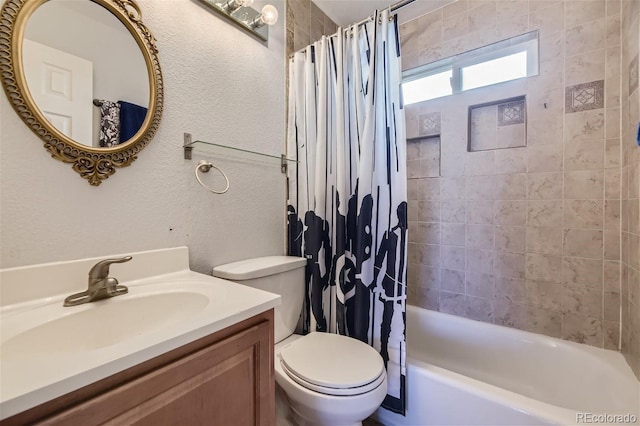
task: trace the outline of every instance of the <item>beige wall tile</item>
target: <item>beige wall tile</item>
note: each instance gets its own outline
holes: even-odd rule
[[[564,257],[562,261],[562,283],[574,286],[590,287],[601,288],[603,281],[603,263],[601,260],[580,258]],[[612,281],[619,278],[619,267],[613,265],[609,262],[607,265],[607,279]]]
[[[604,183],[604,172],[601,170],[594,170],[590,171],[573,171],[564,173],[564,197],[567,199],[600,199],[603,197]]]
[[[485,249],[490,250],[494,248],[494,225],[474,225],[468,224],[466,227],[466,242],[465,246],[468,248]]]
[[[550,282],[558,283],[561,279],[562,269],[562,257],[558,255],[537,254],[533,253],[526,253],[526,278],[530,280]]]
[[[443,21],[442,28],[442,40],[444,41],[448,40],[465,35],[468,30],[468,16],[467,12],[462,12],[457,14],[450,17],[445,17]]]
[[[496,25],[497,22],[496,1],[490,1],[474,8],[474,2],[470,3],[470,8],[468,12],[468,31],[472,32]]]
[[[525,14],[510,19],[500,20],[499,19],[496,28],[496,34],[497,38],[501,40],[513,37],[527,32],[528,26],[529,16]],[[517,3],[519,1],[516,0],[512,2],[501,2],[501,4]]]
[[[442,246],[441,253],[442,253],[441,264],[442,267],[448,269],[465,270],[465,264],[466,252],[463,247]]]
[[[466,178],[466,200],[493,200],[495,191],[495,181],[503,177],[485,176],[472,176]]]
[[[522,173],[520,174],[513,174],[498,176],[495,177],[494,181],[495,191],[493,195],[495,200],[522,200],[526,199],[526,174]]]
[[[605,168],[616,168],[620,167],[620,139],[609,139],[606,141],[605,156]]]
[[[566,28],[571,28],[577,25],[598,19],[606,15],[606,0],[570,0],[565,2],[565,20]]]
[[[606,74],[605,59],[605,49],[600,49],[576,55],[567,58],[565,70],[566,76],[566,86],[571,86],[580,83],[589,83],[599,81],[604,79]],[[607,107],[612,109],[616,105],[611,105]],[[599,96],[598,104],[601,102],[601,96]],[[578,117],[578,121],[583,119]]]
[[[466,212],[467,210],[466,219],[466,223],[471,224],[494,224],[494,218],[493,201],[487,200],[472,200],[466,202]]]
[[[523,306],[504,299],[498,299],[494,301],[494,323],[500,325],[522,329],[525,327],[524,316],[524,310]]]
[[[579,343],[585,343],[594,346],[602,346],[603,335],[602,334],[602,321],[599,319],[581,315],[565,313],[562,317],[562,331],[561,338]]]
[[[525,303],[530,306],[547,309],[555,311],[560,311],[562,307],[561,303],[562,289],[562,285],[555,283],[541,281],[525,280]]]
[[[503,251],[497,251],[495,255],[495,275],[497,276],[521,279],[525,277],[525,254],[521,253],[514,253]]]
[[[571,229],[564,229],[564,255],[571,256],[601,259],[603,255],[603,231],[595,230]]]
[[[441,290],[446,291],[458,293],[464,293],[465,289],[465,271],[445,269],[441,269]]]
[[[527,16],[528,12],[529,2],[528,0],[513,0],[509,1],[499,1],[497,4],[497,22],[508,21],[512,21],[522,16]]]
[[[465,170],[464,174],[467,176],[488,175],[492,175],[495,170],[495,151],[493,150],[486,151],[468,152],[465,158]]]
[[[528,184],[527,197],[530,200],[538,200],[561,199],[563,194],[563,172],[554,172],[552,173],[529,173],[527,176],[527,186]]]
[[[495,249],[498,250],[521,253],[525,252],[526,228],[521,226],[495,226]]]
[[[574,286],[566,285],[562,287],[562,311],[566,313],[584,315],[595,318],[602,319],[603,313],[603,293],[601,289],[581,286]]]
[[[416,284],[421,287],[439,289],[440,285],[440,269],[436,267],[421,265],[417,265],[416,270],[418,278]]]
[[[561,313],[559,312],[547,309],[527,306],[524,311],[525,330],[550,336],[559,338],[561,335]]]
[[[562,254],[562,228],[546,227],[527,227],[526,232],[526,239],[527,253],[558,254],[558,255]]]
[[[452,16],[456,15],[462,12],[466,12],[468,7],[468,0],[457,0],[447,5],[442,8],[442,14],[443,18],[448,18]]]
[[[605,171],[605,199],[610,200],[616,200],[621,198],[621,173],[620,169],[609,169]]]
[[[528,165],[527,172],[545,172],[558,171],[562,170],[563,164],[563,146],[559,144],[546,144],[544,145],[535,145],[527,147]]]
[[[605,291],[620,291],[620,269],[621,269],[619,261],[609,261],[605,260],[603,265],[604,273],[604,287]]]
[[[527,216],[527,225],[535,227],[546,227],[561,226],[563,222],[563,202],[560,200],[545,200],[541,201],[533,200],[529,200],[527,204],[528,211]]]
[[[561,144],[563,140],[563,118],[561,114],[557,113],[551,114],[547,117],[541,117],[540,114],[536,114],[532,112],[529,116],[528,122],[527,143],[530,148],[535,145],[550,144]],[[556,104],[562,110],[564,103],[564,97]],[[543,99],[542,103],[546,102],[548,99]]]
[[[464,294],[460,294],[442,291],[440,293],[439,307],[440,305],[440,311],[445,313],[464,317],[466,313],[466,302]]]
[[[499,276],[494,276],[495,288],[495,298],[500,299],[507,300],[511,302],[518,302],[520,303],[524,301],[525,289],[525,280],[521,278],[514,278]]]
[[[443,178],[440,180],[441,184],[441,197],[443,200],[456,199],[465,199],[465,186],[466,178],[462,177],[457,178]]]
[[[473,296],[487,298],[494,298],[495,291],[494,276],[490,274],[479,273],[475,272],[466,272],[466,294]]]
[[[621,204],[619,200],[605,200],[605,207],[604,228],[608,230],[614,230],[619,231],[621,223],[620,210]]]
[[[432,288],[427,288],[418,286],[414,289],[415,299],[413,300],[413,304],[420,307],[425,308],[423,309],[438,310],[439,308],[439,290]]]
[[[453,223],[465,223],[466,219],[466,204],[464,200],[447,200],[441,202],[441,218],[442,222]]]
[[[619,15],[612,16],[607,16],[607,30],[606,43],[607,47],[619,46],[621,41],[621,29],[620,25],[621,23],[621,19]]]
[[[620,239],[621,235],[619,231],[615,230],[616,231],[604,231],[604,259],[611,260],[620,260]]]
[[[514,148],[510,149],[495,150],[495,173],[500,174],[523,173],[527,171],[527,148]]]
[[[575,140],[569,143],[565,144],[564,160],[565,164],[564,166],[565,170],[590,170],[603,168],[604,164],[604,139],[598,139],[596,140]]]
[[[564,200],[564,226],[572,228],[603,229],[604,201],[600,200]]]
[[[466,263],[465,268],[467,272],[476,272],[488,274],[492,274],[494,270],[494,262],[495,252],[492,250],[485,250],[468,248],[466,251]]]
[[[478,297],[466,296],[466,309],[465,316],[470,319],[486,322],[493,323],[493,307],[492,300]]]
[[[605,83],[605,107],[609,108],[620,107],[620,94],[621,74],[620,63],[621,47],[609,47],[606,52]]]
[[[441,223],[441,242],[443,245],[456,246],[464,247],[466,239],[465,224],[461,223]]]
[[[494,224],[501,225],[524,226],[526,223],[526,218],[527,214],[525,201],[499,200],[494,202]]]
[[[440,199],[440,179],[434,178],[424,178],[413,181],[416,186],[416,192],[417,200],[426,200],[435,201]]]
[[[434,201],[418,201],[418,220],[424,222],[440,222],[440,202]]]
[[[570,28],[566,32],[566,46],[565,51],[567,56],[571,56],[580,53],[591,50],[605,48],[607,37],[607,20],[602,14],[601,18]]]
[[[565,139],[565,143],[567,143],[579,140],[599,140],[604,138],[604,129],[605,121],[604,110],[592,110],[587,111],[565,114],[565,127],[564,131]]]
[[[543,33],[553,33],[564,30],[564,20],[563,18],[564,6],[563,2],[554,2],[550,6],[543,8],[536,8],[531,12],[530,17],[529,30],[539,29]],[[534,5],[538,1],[530,1],[530,7]]]
[[[603,339],[604,337],[603,348],[606,349],[613,350],[617,351],[619,347],[620,333],[620,322],[603,321]]]

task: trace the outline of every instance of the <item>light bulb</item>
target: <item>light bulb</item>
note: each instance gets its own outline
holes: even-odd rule
[[[273,25],[277,22],[278,18],[278,12],[276,8],[272,5],[266,5],[262,8],[261,13],[262,20],[265,24],[269,25]]]

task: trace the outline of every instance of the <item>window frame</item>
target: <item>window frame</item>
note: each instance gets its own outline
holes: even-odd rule
[[[510,81],[515,81],[516,79],[502,81],[483,86],[462,90],[462,70],[467,67],[508,56],[525,51],[527,52],[527,75],[521,78],[539,75],[539,31],[536,30],[453,56],[407,70],[402,73],[402,84],[424,78],[450,70],[452,74],[451,83],[451,95]],[[416,103],[426,101],[426,100],[415,102]]]

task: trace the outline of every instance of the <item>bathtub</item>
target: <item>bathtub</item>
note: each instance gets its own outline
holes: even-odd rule
[[[404,417],[381,408],[375,413],[374,418],[385,425],[507,425],[631,423],[639,425],[640,385],[620,353],[601,349],[509,328],[475,321],[407,305],[407,411]]]

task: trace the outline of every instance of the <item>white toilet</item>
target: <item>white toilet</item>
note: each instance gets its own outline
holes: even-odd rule
[[[382,358],[376,350],[361,341],[340,335],[325,333],[311,333],[305,336],[293,334],[303,306],[306,258],[279,256],[268,256],[222,265],[213,269],[213,275],[266,291],[279,294],[282,300],[281,305],[275,309],[275,377],[277,383],[288,397],[292,416],[298,425],[359,425],[380,406],[387,393],[387,379]]]

